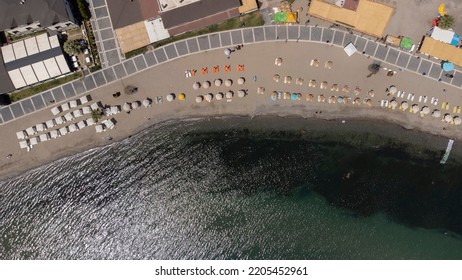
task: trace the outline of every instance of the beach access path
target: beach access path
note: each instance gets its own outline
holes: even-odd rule
[[[151,108],[134,109],[130,114],[123,112],[113,116],[117,122],[115,128],[102,133],[96,133],[94,127],[86,127],[72,134],[38,144],[29,152],[19,147],[16,132],[53,118],[49,106],[1,124],[3,144],[0,148],[0,176],[11,176],[20,172],[77,152],[123,139],[156,122],[177,118],[226,116],[231,115],[254,116],[259,115],[300,116],[309,118],[332,119],[367,118],[386,120],[410,128],[415,128],[438,135],[460,139],[462,127],[449,124],[437,118],[381,107],[381,100],[393,98],[384,91],[392,85],[407,93],[412,93],[417,97],[409,105],[416,104],[453,115],[452,107],[462,105],[461,86],[453,83],[460,73],[456,72],[452,81],[438,82],[436,77],[442,75],[433,63],[387,47],[383,60],[373,57],[380,52],[381,45],[349,33],[315,27],[293,26],[271,26],[236,30],[202,36],[181,41],[144,54],[88,76],[82,81],[74,81],[68,98],[57,100],[53,107],[67,100],[90,94],[93,100],[110,105],[122,105],[126,102],[141,101],[147,98],[155,99],[161,95],[164,100],[162,104],[152,104]],[[342,96],[367,98],[369,89],[375,92],[370,108],[366,105],[317,103],[317,96]],[[242,88],[249,94],[243,98],[234,97],[231,101],[214,99],[210,102],[195,103],[196,95],[215,94],[231,90],[235,93]],[[273,90],[302,93],[302,100],[297,101],[285,100],[270,101],[270,95]],[[389,78],[383,70],[367,79],[368,67],[375,61],[381,62],[381,66],[397,72]],[[352,91],[348,93],[329,90],[331,84],[349,85],[352,90],[357,86],[363,90],[358,97]],[[114,98],[113,93],[124,90],[127,85],[138,86],[138,93]],[[360,51],[349,57],[344,53],[343,44],[354,41]],[[186,93],[186,100],[167,102],[165,97],[171,93]],[[293,77],[293,83],[274,82],[272,77],[276,74]],[[233,47],[238,44],[245,44],[242,49],[231,53],[229,60],[224,54],[224,47]],[[196,81],[202,83],[209,80],[213,85],[207,89],[194,90],[192,86]],[[222,85],[217,87],[212,83],[218,78],[223,80],[230,79],[235,82],[229,88]],[[439,98],[439,105],[419,101],[419,96]],[[196,77],[185,77],[185,70],[197,69]],[[306,102],[305,97],[309,92],[315,96],[313,102]],[[318,83],[318,87],[308,87],[308,82],[314,78]],[[321,81],[328,81],[329,89],[319,89]],[[317,59],[320,63],[319,67],[309,66],[312,59]],[[395,63],[402,63],[401,56],[406,62],[401,72]],[[275,60],[278,56],[284,60],[281,66],[275,66]],[[244,85],[237,85],[236,80],[243,76],[246,81]],[[266,93],[262,95],[256,93],[258,87],[265,87]],[[420,71],[438,72],[439,75],[422,75]],[[333,61],[332,69],[323,67],[326,61]],[[441,109],[442,102],[451,104],[450,109]],[[217,74],[210,70],[217,65],[221,68]],[[59,92],[68,94],[65,85],[59,88]],[[225,65],[231,65],[231,72],[223,72]],[[245,71],[237,71],[237,65],[245,65]],[[295,83],[297,78],[304,79],[302,86]],[[209,68],[208,74],[201,74],[201,68]],[[398,103],[408,99],[397,98]],[[360,53],[363,49],[367,50],[367,54]],[[7,160],[8,153],[14,155]]]

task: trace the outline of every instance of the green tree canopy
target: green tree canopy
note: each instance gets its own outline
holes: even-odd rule
[[[444,15],[446,16],[441,17],[438,22],[438,27],[442,28],[443,29],[449,29],[453,27],[455,23],[455,20],[453,16],[449,15]]]
[[[70,55],[74,55],[80,52],[81,48],[80,44],[78,40],[74,40],[72,41],[66,41],[63,46],[63,48],[66,53]]]

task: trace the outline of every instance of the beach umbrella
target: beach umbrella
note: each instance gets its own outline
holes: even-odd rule
[[[420,109],[420,107],[416,104],[415,103],[412,107],[412,111],[413,113],[417,113]]]
[[[229,99],[231,99],[233,96],[234,95],[232,91],[228,91],[226,94],[226,98]]]
[[[264,94],[265,92],[265,88],[263,87],[258,87],[257,90],[257,94]]]
[[[239,77],[237,81],[239,85],[243,85],[245,83],[245,79],[242,77],[240,77],[240,79]]]
[[[196,103],[201,103],[203,101],[204,97],[201,95],[200,95],[196,97]]]
[[[55,107],[51,109],[52,114],[55,115],[59,114],[61,112],[59,108],[59,106],[57,107]]]
[[[319,95],[318,98],[318,102],[325,102],[326,99],[324,95]]]
[[[70,133],[74,132],[78,130],[76,126],[74,125],[76,124],[70,124],[68,127]]]
[[[446,121],[448,123],[450,123],[453,119],[451,115],[447,114],[446,113],[444,117],[444,121]]]
[[[333,64],[333,62],[331,61],[327,61],[325,64],[325,68],[330,69],[332,68]]]
[[[397,91],[397,90],[396,86],[391,86],[389,89],[389,93],[390,93],[394,95]]]
[[[278,82],[279,82],[280,78],[281,77],[277,74],[276,73],[273,77],[273,81]]]
[[[225,82],[225,85],[226,87],[230,87],[232,84],[232,80],[231,79],[227,79]]]
[[[337,99],[337,102],[341,104],[343,103],[343,97],[339,96]]]
[[[404,110],[406,110],[409,106],[407,102],[405,101],[404,100],[401,104],[401,108]]]
[[[43,123],[40,123],[36,125],[36,130],[37,132],[41,132],[45,130],[45,127]]]
[[[338,85],[337,84],[333,84],[331,87],[331,91],[338,91]]]
[[[361,89],[358,87],[356,87],[354,91],[355,95],[359,95],[361,93]]]
[[[131,107],[129,103],[125,102],[123,106],[123,110],[126,112],[129,112],[131,109]]]
[[[228,48],[224,50],[224,54],[227,56],[229,56],[231,54],[231,50]]]
[[[316,84],[316,80],[312,79],[314,80],[310,80],[309,85],[311,87],[316,87],[317,83]]]
[[[304,80],[301,78],[297,78],[296,81],[297,86],[298,85],[302,85]]]
[[[314,94],[308,94],[306,97],[306,101],[311,102],[312,102],[314,96],[312,95]]]
[[[38,136],[37,137],[33,137],[29,139],[30,143],[30,147],[31,146],[37,145],[40,139]]]
[[[331,96],[330,98],[329,96],[328,103],[335,103],[336,99],[336,97],[335,96]]]
[[[24,131],[20,131],[16,133],[18,139],[21,140],[25,139],[27,136]]]
[[[198,90],[200,88],[200,84],[201,83],[197,82],[193,84],[193,89]]]
[[[355,98],[353,103],[357,105],[360,105],[361,103],[360,99],[361,98],[357,97]]]
[[[138,109],[140,105],[138,101],[135,101],[131,103],[132,110],[133,109]]]
[[[70,108],[68,104],[69,103],[65,103],[61,105],[61,108],[63,112],[69,110]]]
[[[211,102],[213,98],[213,94],[209,93],[208,92],[205,96],[205,100],[209,102]]]
[[[81,121],[76,124],[78,129],[81,129],[85,127],[86,125],[84,121],[83,120]]]
[[[220,79],[216,79],[214,82],[215,86],[217,86],[217,87],[222,85],[222,80]]]
[[[297,100],[297,94],[296,93],[292,93],[291,96],[291,100],[295,100],[293,101]]]
[[[168,102],[172,102],[175,98],[175,94],[171,93],[172,94],[168,94],[166,98],[166,99]]]
[[[326,82],[328,81],[323,81],[320,86],[321,89],[323,89],[327,88],[328,83]]]
[[[74,119],[73,115],[70,113],[68,113],[65,115],[64,116],[65,121],[70,121]]]
[[[345,85],[342,89],[342,91],[348,93],[350,91],[350,87],[347,85]]]
[[[292,77],[290,76],[286,76],[284,79],[284,83],[291,83],[292,81]]]
[[[142,103],[145,108],[146,108],[150,107],[152,102],[151,100],[147,98],[148,99],[144,99]]]
[[[435,109],[432,113],[432,117],[439,118],[441,116],[441,112],[439,110]]]
[[[282,60],[283,62],[282,58],[279,57],[275,59],[275,65],[277,66],[281,66],[282,64]]]
[[[462,124],[462,120],[459,116],[455,116],[453,120],[454,120],[454,124],[457,125],[461,125]]]
[[[100,124],[99,124],[95,126],[95,129],[97,133],[100,133],[104,131],[104,129],[102,125]]]
[[[390,105],[393,110],[397,108],[398,104],[399,103],[395,100],[391,100],[390,103]]]
[[[215,100],[219,100],[223,99],[224,96],[223,93],[219,92],[220,93],[217,93],[215,97],[217,99]]]
[[[55,139],[59,137],[58,130],[54,130],[50,132],[50,137],[53,139]]]
[[[85,121],[87,126],[90,126],[95,124],[95,120],[94,122],[93,118],[89,118]]]
[[[291,94],[288,92],[284,92],[283,96],[284,100],[288,100],[291,99]]]
[[[238,97],[243,98],[241,97],[245,97],[246,94],[244,90],[238,90],[237,95],[238,93]]]
[[[423,115],[426,115],[430,113],[430,110],[428,106],[424,106],[421,110],[421,112],[419,112]]]
[[[178,98],[180,101],[184,101],[186,97],[187,96],[183,93],[180,93],[178,97]]]
[[[374,97],[375,94],[373,90],[369,90],[368,94],[370,97]]]
[[[76,108],[78,105],[76,100],[71,100],[69,103],[70,108]]]
[[[60,135],[62,135],[63,136],[67,134],[68,132],[68,131],[67,127],[62,127],[59,129]]]
[[[442,67],[445,72],[449,72],[454,70],[454,64],[448,61],[444,61],[442,64]]]
[[[83,115],[84,114],[90,114],[92,110],[91,109],[89,106],[86,106],[82,108]]]
[[[372,106],[372,100],[370,99],[366,99],[365,102],[368,106]]]
[[[202,85],[202,87],[206,89],[210,87],[211,83],[208,81],[204,81]]]
[[[272,101],[276,101],[277,97],[277,95],[278,95],[276,91],[273,91],[271,95],[271,99]]]

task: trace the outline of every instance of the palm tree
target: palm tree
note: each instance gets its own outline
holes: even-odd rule
[[[71,41],[66,41],[63,46],[64,51],[70,55],[72,55],[71,56],[76,54],[80,51],[81,47],[81,46],[78,40],[75,40]]]
[[[96,122],[94,123],[97,123],[102,114],[102,112],[98,109],[94,110],[91,111],[91,115],[92,119]]]
[[[453,27],[455,22],[455,20],[453,16],[449,15],[445,15],[440,18],[438,22],[438,27],[440,27],[442,29],[449,29]]]

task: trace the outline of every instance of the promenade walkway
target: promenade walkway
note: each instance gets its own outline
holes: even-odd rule
[[[302,44],[313,43],[320,43],[338,47],[342,47],[351,42],[355,45],[359,53],[371,57],[372,61],[382,61],[382,65],[397,71],[401,70],[413,72],[431,79],[453,87],[462,88],[462,72],[457,70],[452,72],[453,78],[446,77],[441,68],[440,64],[395,48],[387,47],[383,44],[344,31],[314,26],[263,26],[226,31],[204,35],[179,41],[153,50],[87,75],[81,80],[76,80],[4,107],[0,109],[0,125],[7,123],[44,108],[54,106],[51,101],[59,102],[70,99],[128,76],[134,75],[148,68],[155,67],[176,59],[193,54],[221,48],[233,47],[239,44],[253,44],[265,42],[286,41],[298,42]],[[354,56],[350,58],[353,63]]]

